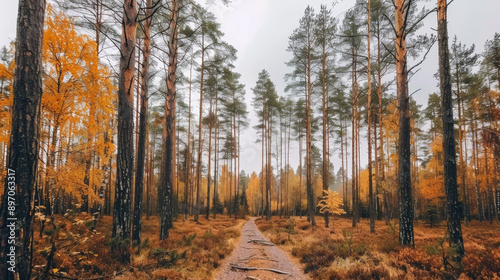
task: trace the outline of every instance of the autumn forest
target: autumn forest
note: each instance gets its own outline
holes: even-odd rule
[[[245,59],[250,51],[224,30],[232,16],[233,28],[262,24],[258,11],[269,11],[278,2],[226,0],[197,1],[189,0],[18,0],[16,37],[0,49],[0,201],[0,279],[494,279],[500,276],[500,31],[488,26],[488,39],[471,43],[448,31],[458,21],[472,21],[448,12],[461,1],[381,0],[354,0],[320,4],[290,3],[289,10],[299,4],[301,15],[286,35],[286,46],[273,56],[280,60],[281,74],[257,57]],[[248,71],[241,67],[242,55],[255,79],[248,85]],[[280,21],[293,16],[284,9],[273,15]],[[248,9],[238,17],[231,14],[246,4]],[[426,63],[432,65],[432,71],[419,72]],[[426,83],[414,82],[417,75],[425,76]],[[262,33],[242,32],[249,37]]]

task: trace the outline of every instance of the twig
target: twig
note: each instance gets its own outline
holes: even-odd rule
[[[286,275],[293,276],[293,275],[287,272],[282,271],[274,269],[269,268],[265,268],[249,267],[242,267],[232,264],[231,263],[231,268],[233,269],[237,269],[246,271],[253,270],[264,270]]]
[[[258,253],[255,253],[241,260],[248,260],[254,256],[260,254],[260,252],[256,252]]]
[[[279,261],[275,260],[274,260],[266,258],[254,258],[254,260],[264,260],[274,262],[278,263],[277,262]]]
[[[246,276],[246,279],[257,280],[261,280],[259,278],[251,276]]]
[[[255,240],[251,239],[247,242],[250,243],[259,244],[269,246],[275,246],[274,244],[266,240]]]

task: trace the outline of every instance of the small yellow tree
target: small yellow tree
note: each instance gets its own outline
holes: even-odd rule
[[[330,190],[323,190],[323,196],[318,204],[318,207],[320,207],[320,213],[339,214],[344,214],[345,212],[342,208],[342,199],[338,193]]]

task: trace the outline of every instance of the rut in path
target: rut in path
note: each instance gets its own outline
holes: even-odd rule
[[[226,259],[217,272],[214,279],[218,280],[237,279],[258,279],[262,280],[267,279],[293,279],[302,280],[309,279],[295,263],[291,260],[289,256],[282,251],[266,238],[263,235],[258,229],[254,222],[256,218],[251,218],[243,227],[241,236],[233,251],[230,256]],[[243,270],[239,268],[260,268],[256,270]],[[262,268],[275,271],[261,270]],[[278,272],[283,272],[288,274],[281,274]]]

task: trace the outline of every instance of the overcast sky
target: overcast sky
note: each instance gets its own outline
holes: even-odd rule
[[[255,144],[256,132],[251,128],[255,123],[256,116],[250,105],[252,97],[251,88],[255,86],[258,74],[263,69],[267,70],[276,86],[279,94],[284,96],[284,75],[291,70],[284,65],[291,57],[286,51],[290,34],[297,27],[307,5],[311,5],[318,12],[321,4],[326,4],[331,7],[333,1],[270,0],[233,0],[229,6],[213,5],[208,9],[215,13],[221,23],[222,30],[225,34],[224,40],[233,45],[238,51],[238,59],[236,63],[236,71],[242,74],[241,82],[246,85],[246,99],[249,107],[251,123],[250,128],[245,131],[241,139],[241,168],[247,172],[257,171],[261,169],[260,150],[260,144]],[[477,52],[482,52],[485,41],[493,38],[494,32],[500,32],[498,17],[500,6],[500,0],[455,0],[450,6],[448,12],[450,41],[456,34],[460,41],[468,46],[475,43]],[[425,105],[429,94],[438,91],[437,82],[433,76],[437,69],[437,46],[435,45],[422,65],[421,69],[409,83],[410,92],[420,89],[414,96],[418,103]],[[1,21],[0,28],[0,46],[6,45],[15,38],[15,33],[18,1],[4,1],[0,14]],[[333,15],[338,16],[341,20],[345,11],[352,7],[354,0],[342,0],[334,7]],[[437,27],[435,12],[425,20],[425,25],[421,32],[430,33]],[[292,165],[295,169],[298,164],[298,146],[294,144],[291,153]],[[336,172],[341,162],[335,153],[332,157]],[[437,0],[432,0],[426,3],[434,8]],[[362,150],[362,155],[367,152]]]

